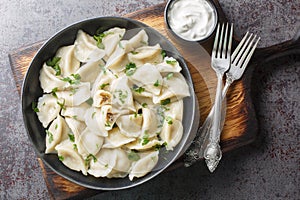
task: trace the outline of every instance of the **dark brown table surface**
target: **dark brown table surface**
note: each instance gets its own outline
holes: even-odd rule
[[[259,122],[259,133],[256,141],[252,144],[224,155],[223,159],[215,173],[210,174],[202,161],[189,168],[182,168],[165,173],[138,187],[127,190],[106,192],[96,197],[98,199],[299,199],[300,178],[300,145],[299,140],[300,128],[299,109],[300,95],[300,62],[298,56],[287,56],[275,60],[261,69],[253,79],[257,86],[253,90],[253,97]],[[20,100],[9,63],[8,54],[19,47],[34,43],[48,38],[63,27],[79,20],[91,17],[112,15],[118,16],[164,2],[163,0],[145,1],[124,0],[80,1],[71,0],[65,1],[1,0],[0,7],[0,69],[0,152],[1,157],[0,172],[0,199],[48,199],[49,195],[35,154],[26,134],[22,120]],[[235,24],[235,34],[240,37],[248,30],[261,36],[260,47],[265,47],[291,39],[300,27],[300,2],[296,0],[270,1],[266,0],[254,1],[241,1],[219,0],[228,19]]]

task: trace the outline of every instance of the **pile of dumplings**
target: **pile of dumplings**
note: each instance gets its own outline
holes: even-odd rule
[[[183,115],[183,98],[190,96],[189,88],[181,72],[181,67],[174,57],[168,57],[159,44],[152,46],[148,45],[148,36],[145,30],[141,30],[129,39],[123,39],[126,29],[115,27],[93,36],[81,30],[78,31],[74,44],[59,48],[55,56],[44,63],[40,72],[39,78],[43,94],[38,100],[35,109],[39,120],[45,129],[46,135],[46,154],[54,153],[62,163],[70,169],[97,177],[120,178],[128,176],[130,180],[144,176],[157,165],[160,149],[172,150],[181,140],[183,133],[182,119]]]

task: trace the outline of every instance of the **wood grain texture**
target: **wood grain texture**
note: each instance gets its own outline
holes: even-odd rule
[[[125,16],[134,19],[138,20],[154,28],[170,40],[174,44],[185,59],[187,63],[192,76],[196,95],[198,99],[199,111],[201,115],[200,125],[202,124],[209,112],[214,101],[215,88],[217,80],[214,72],[210,66],[210,56],[208,52],[211,52],[212,39],[208,40],[201,44],[196,43],[185,43],[172,36],[165,27],[163,14],[164,12],[165,4],[159,4],[159,5],[129,14]],[[254,108],[251,101],[250,91],[251,85],[251,78],[254,67],[250,68],[246,72],[245,76],[241,80],[234,83],[228,91],[227,100],[227,107],[226,118],[221,138],[221,145],[224,152],[234,149],[252,142],[255,138],[257,130],[257,125]],[[39,159],[39,160],[48,189],[53,199],[67,199],[71,198],[79,199],[97,194],[103,192],[89,189],[77,185],[57,175],[51,170]],[[11,65],[18,91],[20,92],[24,76],[34,55],[44,42],[39,42],[17,50],[10,54],[10,59]],[[218,2],[214,1],[218,9],[220,21],[227,21]],[[172,165],[169,170],[182,166],[182,158],[179,161]]]

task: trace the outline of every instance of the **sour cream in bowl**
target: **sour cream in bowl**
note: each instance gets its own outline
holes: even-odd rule
[[[210,1],[206,0],[170,0],[167,4],[165,10],[165,21],[168,27],[171,31],[173,33],[180,38],[187,41],[195,41],[199,42],[204,40],[208,38],[212,34],[215,29],[218,20],[217,11],[214,5]]]

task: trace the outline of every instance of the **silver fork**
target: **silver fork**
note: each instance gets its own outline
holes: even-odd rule
[[[224,25],[223,23],[221,31],[219,34],[220,24],[218,24],[216,35],[212,52],[212,67],[216,73],[217,77],[217,86],[215,99],[214,106],[215,107],[213,116],[212,121],[211,133],[209,139],[209,143],[205,151],[205,160],[208,167],[210,171],[217,165],[221,157],[220,151],[218,151],[219,147],[220,129],[220,125],[222,96],[221,92],[222,88],[222,81],[224,74],[230,66],[231,60],[231,50],[233,30],[233,24],[230,31],[229,37],[227,37],[228,33],[228,24],[226,25],[225,36],[224,33]],[[224,34],[224,39],[222,38]],[[226,44],[228,40],[228,45]]]
[[[240,79],[243,74],[250,59],[260,39],[259,37],[256,41],[256,35],[250,34],[247,32],[233,53],[231,57],[231,65],[230,69],[226,74],[226,82],[222,92],[222,101],[225,97],[228,89],[231,84],[236,80]],[[213,114],[215,113],[215,106],[213,106],[208,116],[199,131],[200,138],[201,144],[199,153],[201,158],[203,154],[203,156],[206,160],[207,166],[212,173],[216,168],[222,156],[222,151],[221,153],[220,147],[218,143],[216,145],[216,139],[219,143],[221,128],[219,134],[216,138],[211,138],[215,136],[215,135],[208,134],[212,131],[211,123],[213,118]],[[220,128],[220,121],[219,123],[218,123]]]

